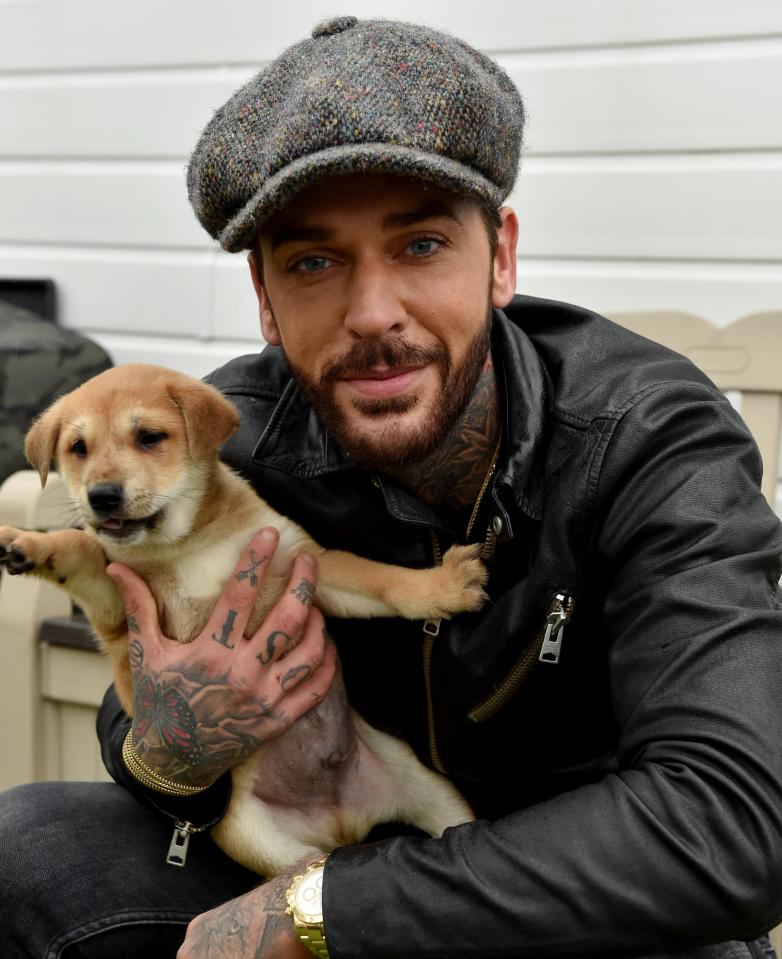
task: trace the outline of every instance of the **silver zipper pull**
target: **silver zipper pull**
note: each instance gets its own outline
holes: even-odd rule
[[[573,600],[561,593],[557,593],[553,601],[546,622],[546,627],[539,657],[541,663],[557,664],[560,658],[561,648],[565,625],[569,622],[573,606]]]
[[[435,637],[439,634],[442,619],[431,619],[425,621],[423,625],[423,631],[425,635]]]
[[[166,860],[166,863],[174,866],[181,867],[185,866],[189,845],[191,835],[199,830],[195,828],[192,824],[184,821],[176,821]]]

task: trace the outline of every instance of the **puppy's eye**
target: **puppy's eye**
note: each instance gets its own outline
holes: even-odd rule
[[[83,439],[79,439],[74,442],[71,447],[70,451],[78,457],[82,458],[86,457],[87,453],[87,449],[86,444]]]
[[[161,443],[168,436],[164,432],[148,430],[141,430],[138,435],[138,441],[140,446],[147,449],[153,448]]]

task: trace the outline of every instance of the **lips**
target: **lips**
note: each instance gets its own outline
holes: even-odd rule
[[[359,392],[367,396],[380,398],[398,395],[410,389],[418,379],[425,366],[414,366],[412,367],[383,367],[360,371],[342,378]]]

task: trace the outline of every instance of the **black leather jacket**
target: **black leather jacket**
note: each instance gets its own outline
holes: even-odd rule
[[[390,620],[333,623],[351,702],[372,724],[405,737],[424,762],[443,768],[473,805],[479,821],[447,832],[441,840],[407,836],[338,850],[329,858],[324,889],[326,928],[332,958],[617,955],[760,935],[782,918],[782,608],[777,593],[782,545],[781,526],[759,493],[761,463],[751,436],[724,396],[685,359],[584,310],[550,301],[519,296],[493,323],[493,354],[504,401],[504,435],[497,471],[481,502],[468,540],[486,540],[492,553],[488,608],[443,624],[434,637],[421,624]],[[223,454],[276,508],[300,522],[321,544],[400,564],[426,566],[466,532],[389,481],[354,468],[326,433],[293,383],[278,349],[229,362],[210,379],[239,406],[244,424]]]

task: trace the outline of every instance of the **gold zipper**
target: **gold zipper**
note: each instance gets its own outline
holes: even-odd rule
[[[433,767],[440,773],[445,774],[445,770],[437,746],[431,688],[430,667],[434,641],[439,632],[441,619],[426,620],[423,625],[424,638],[423,651],[423,664],[427,705],[427,719],[429,752]],[[442,552],[434,530],[430,529],[435,565],[442,565]]]
[[[429,751],[433,767],[442,774],[447,774],[437,747],[430,673],[434,641],[439,633],[441,620],[426,620],[423,625],[424,638],[423,651],[423,663],[427,708],[427,719]],[[469,542],[469,537],[476,519],[482,499],[488,487],[495,470],[502,438],[497,443],[493,456],[472,511],[465,535],[465,542]],[[497,534],[495,530],[488,527],[482,555],[486,561],[490,560],[493,556],[496,545]],[[435,531],[430,529],[435,565],[442,565],[442,552]]]
[[[534,667],[537,661],[557,664],[565,625],[570,621],[575,604],[573,597],[559,591],[553,598],[549,606],[545,623],[533,640],[496,689],[481,703],[468,714],[468,718],[474,723],[481,723],[495,715],[518,690]]]
[[[501,436],[495,448],[491,462],[476,500],[468,523],[465,535],[465,542],[468,542],[475,521],[477,516],[482,499],[491,480],[495,471],[500,449]]]

